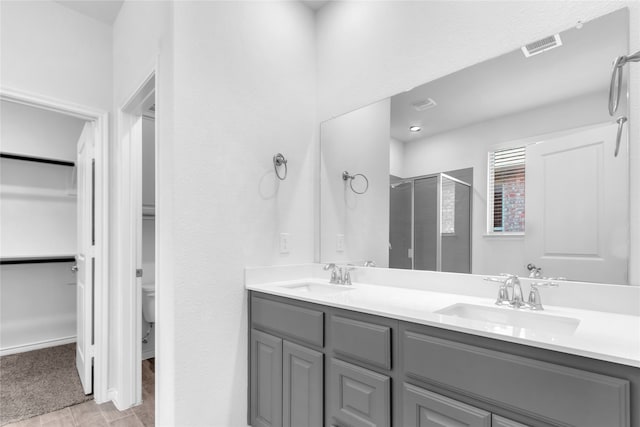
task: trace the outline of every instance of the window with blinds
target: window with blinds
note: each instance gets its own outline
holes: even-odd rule
[[[523,233],[525,229],[525,146],[513,148],[497,150],[489,153],[488,178],[489,233]]]

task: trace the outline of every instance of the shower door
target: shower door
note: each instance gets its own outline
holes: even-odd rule
[[[443,173],[419,177],[390,185],[390,234],[389,267],[396,268],[465,273],[471,273],[471,185],[463,181]]]
[[[440,222],[441,226],[440,235],[441,244],[440,251],[441,255],[439,271],[463,273],[471,273],[471,187],[466,183],[445,174],[441,174],[440,193]]]
[[[438,190],[439,184],[439,176],[436,175],[417,179],[414,182],[414,269],[419,270],[424,270],[439,271],[439,259],[440,239],[438,238],[439,232],[439,194]]]
[[[413,182],[399,182],[401,183],[392,184],[390,190],[390,215],[389,238],[389,268],[413,269],[412,241],[413,227],[412,221],[413,187]]]

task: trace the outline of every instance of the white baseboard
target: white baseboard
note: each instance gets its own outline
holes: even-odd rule
[[[65,337],[56,339],[40,341],[38,342],[26,344],[5,348],[0,349],[0,356],[4,356],[14,354],[35,350],[51,347],[72,343],[76,342],[76,336],[69,337]]]

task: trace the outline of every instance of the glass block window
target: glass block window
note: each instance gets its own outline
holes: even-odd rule
[[[524,233],[525,229],[525,146],[521,147],[498,150],[489,153],[488,180],[489,233]]]
[[[442,186],[441,201],[442,205],[441,218],[441,234],[455,234],[455,203],[456,199],[455,188],[456,183],[444,177],[442,179]]]

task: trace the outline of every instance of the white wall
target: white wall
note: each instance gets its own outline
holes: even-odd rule
[[[297,2],[178,2],[172,5],[154,2],[126,2],[114,26],[115,104],[118,109],[144,78],[157,59],[159,63],[158,134],[157,208],[159,276],[156,281],[159,303],[157,382],[157,425],[242,425],[246,424],[247,388],[247,316],[243,276],[243,266],[312,261],[314,252],[313,235],[314,214],[313,179],[316,173],[315,74],[313,12]],[[288,158],[289,178],[281,182],[275,178],[271,157],[280,151]],[[279,232],[290,233],[290,254],[278,253]]]
[[[175,315],[175,371],[175,424],[233,426],[246,424],[247,392],[247,310],[243,268],[248,265],[280,264],[312,261],[313,255],[313,194],[315,131],[315,78],[313,12],[299,2],[178,2],[175,6],[175,110],[174,191]],[[272,155],[282,152],[288,159],[288,178],[278,182],[273,170]],[[290,233],[290,254],[278,254],[279,232]]]
[[[2,55],[0,70],[2,86],[108,111],[111,107],[111,93],[112,59],[111,54],[112,32],[110,27],[76,12],[50,0],[34,1],[23,1],[3,0],[0,4],[0,44]]]
[[[389,149],[390,163],[389,167],[390,169],[390,174],[395,176],[402,177],[404,173],[404,150],[405,144],[402,142],[393,138],[390,139]]]
[[[142,119],[142,200],[143,206],[155,206],[155,174],[156,170],[155,165],[155,119],[144,117]]]
[[[389,167],[390,100],[386,99],[379,102],[338,117],[321,125],[322,144],[320,173],[321,201],[321,258],[322,262],[361,263],[366,260],[374,261],[378,267],[388,267],[389,223]],[[351,190],[349,182],[342,179],[343,170],[352,174],[363,173],[369,181],[369,189],[363,194],[356,194]],[[366,185],[362,177],[357,177],[352,184],[357,191],[364,191]],[[343,236],[344,243],[342,251],[338,246],[338,235]]]
[[[621,1],[570,2],[562,1],[475,2],[471,1],[449,2],[418,1],[414,2],[398,2],[390,1],[356,2],[331,2],[317,13],[318,102],[319,120],[325,120],[403,91],[479,62],[513,50],[524,44],[575,25],[578,20],[586,21],[626,6],[631,10],[630,52],[639,51],[640,6],[637,2]],[[640,181],[640,92],[640,69],[632,64],[625,70],[630,72],[633,97],[631,105],[631,216],[632,220],[631,279],[632,284],[640,284],[640,263],[632,261],[640,258],[640,192],[637,186]]]

